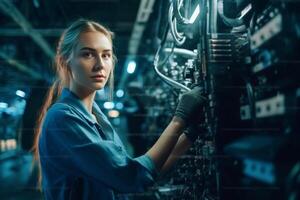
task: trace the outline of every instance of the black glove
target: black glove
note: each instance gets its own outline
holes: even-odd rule
[[[189,124],[191,120],[192,119],[196,116],[195,115],[202,111],[200,111],[200,109],[204,103],[206,99],[201,95],[202,93],[202,88],[198,86],[196,86],[190,91],[182,95],[182,96],[178,104],[174,115],[180,118],[187,124]]]
[[[194,124],[190,125],[187,129],[185,129],[184,133],[189,140],[193,143],[197,139],[199,135],[205,132],[206,132],[206,128],[203,125],[199,124]]]

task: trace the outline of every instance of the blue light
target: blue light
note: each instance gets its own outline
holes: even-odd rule
[[[120,89],[116,91],[116,96],[120,98],[124,96],[124,91],[121,89]]]
[[[273,184],[276,180],[276,178],[274,174],[274,166],[272,163],[268,162],[261,161],[249,159],[246,159],[243,161],[244,165],[244,174],[248,176],[256,179],[266,183]]]
[[[105,109],[113,109],[114,107],[114,103],[112,102],[104,102],[104,104],[103,105]]]
[[[7,108],[8,106],[8,104],[4,102],[0,102],[0,108]]]
[[[17,90],[16,93],[16,95],[23,98],[24,96],[25,98],[25,92],[24,92],[21,90]]]
[[[136,66],[136,62],[134,61],[130,61],[128,64],[127,68],[127,72],[130,74],[134,73]]]
[[[116,108],[120,110],[123,109],[124,106],[123,103],[119,102],[117,103],[116,104]]]

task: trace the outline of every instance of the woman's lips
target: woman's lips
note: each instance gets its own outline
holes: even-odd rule
[[[95,75],[90,77],[92,78],[92,79],[97,81],[101,81],[105,80],[106,77],[102,75]]]

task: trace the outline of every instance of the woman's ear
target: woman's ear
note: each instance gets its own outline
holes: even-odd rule
[[[71,56],[67,57],[63,56],[61,56],[61,64],[63,72],[64,75],[63,75],[67,81],[68,83],[72,77],[72,70],[71,65],[72,67],[72,61]]]

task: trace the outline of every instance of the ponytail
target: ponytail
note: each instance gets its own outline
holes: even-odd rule
[[[62,90],[62,86],[60,80],[56,80],[50,87],[47,92],[47,94],[44,101],[43,106],[41,107],[39,116],[38,116],[34,132],[35,137],[34,139],[34,143],[32,149],[32,150],[34,154],[34,161],[39,161],[39,152],[38,148],[39,144],[39,139],[41,132],[42,128],[42,124],[47,111],[52,104],[55,103],[55,102],[60,95]],[[38,162],[39,173],[38,180],[38,188],[41,188],[41,183],[42,179],[40,166],[40,162]]]

